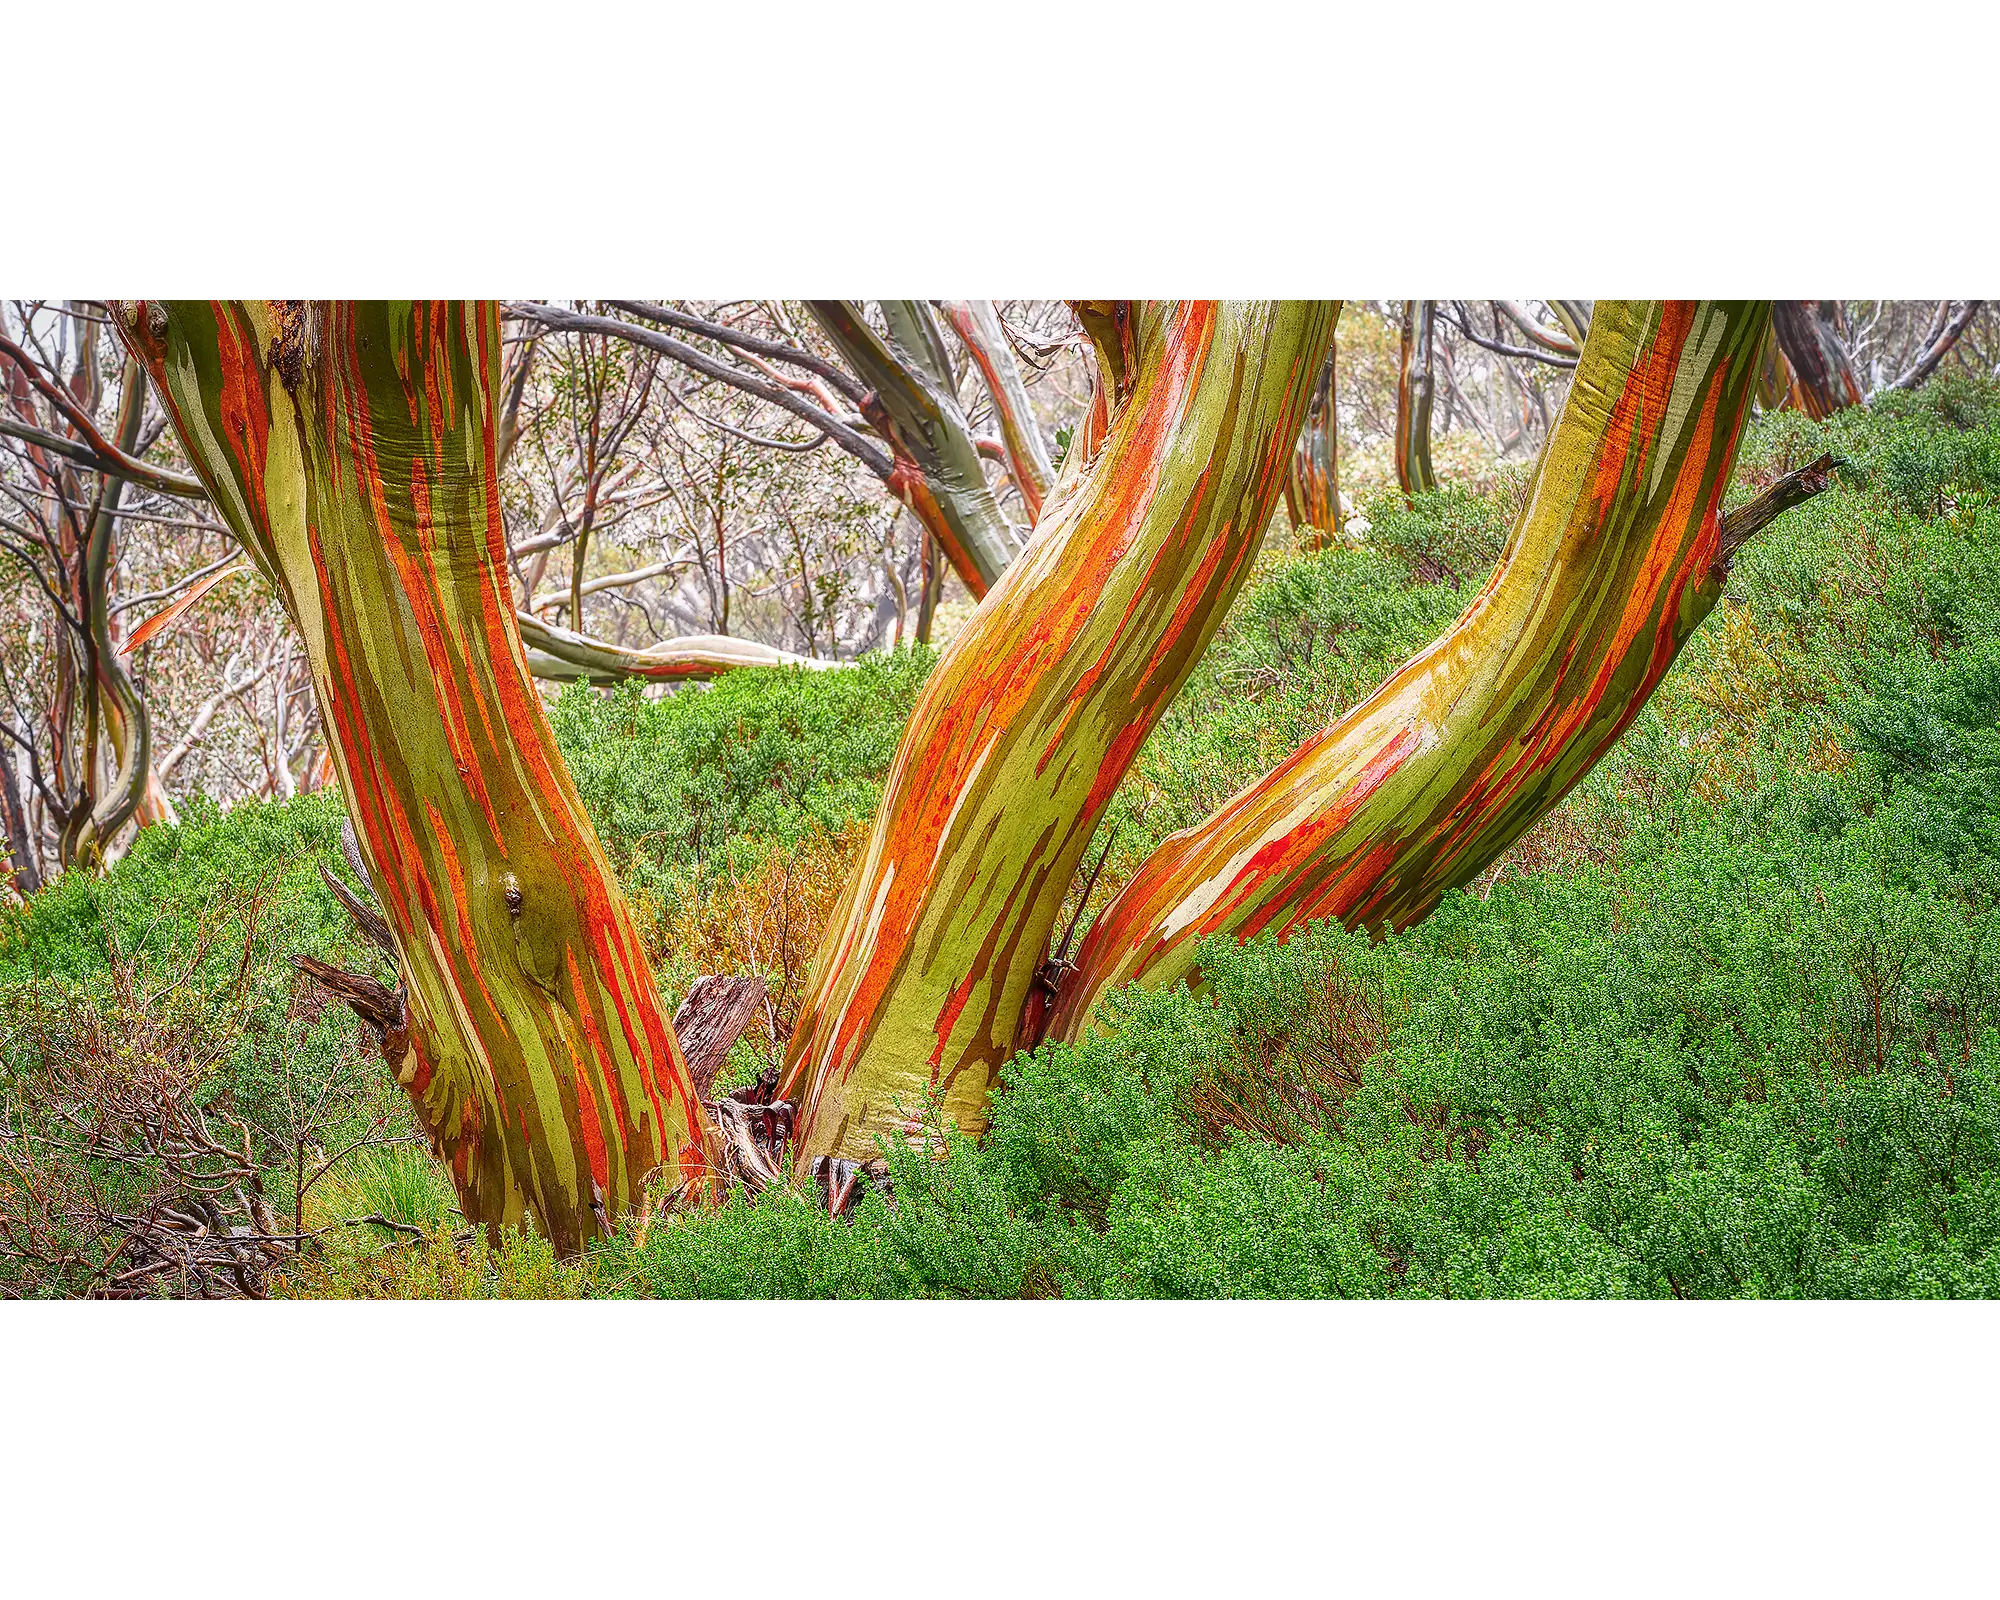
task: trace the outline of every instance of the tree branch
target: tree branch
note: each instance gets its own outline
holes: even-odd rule
[[[596,640],[544,622],[526,612],[517,612],[516,617],[531,673],[547,681],[583,681],[600,684],[629,679],[652,681],[694,681],[742,667],[797,666],[818,669],[841,668],[849,664],[800,656],[753,641],[722,635],[697,635],[674,638],[641,651]]]
[[[612,300],[608,303],[632,315],[667,324],[763,358],[795,366],[824,378],[858,408],[867,393],[865,386],[835,364],[800,348],[765,339],[652,302]]]
[[[1719,580],[1728,576],[1735,556],[1755,533],[1782,513],[1818,495],[1828,487],[1841,462],[1831,454],[1823,454],[1805,466],[1787,474],[1754,499],[1720,517],[1720,535],[1711,570]]]
[[[1445,320],[1473,343],[1483,349],[1507,357],[1532,360],[1566,370],[1573,370],[1578,362],[1573,358],[1565,359],[1536,349],[1506,345],[1482,336],[1474,330],[1463,302],[1452,302],[1458,312],[1456,316],[1444,312]]]
[[[1554,354],[1574,358],[1578,353],[1578,347],[1566,333],[1547,328],[1520,302],[1500,300],[1492,302],[1536,345]],[[1461,316],[1465,315],[1464,302],[1458,302]]]
[[[1930,377],[1942,360],[1958,342],[1985,303],[1981,300],[1966,301],[1960,314],[1947,323],[1907,371],[1887,386],[1892,389],[1914,390]]]
[[[509,312],[561,331],[602,333],[658,351],[688,367],[789,412],[822,431],[886,482],[895,468],[888,453],[844,421],[803,400],[780,385],[733,368],[679,340],[639,324],[531,303],[508,303]]]
[[[120,476],[144,489],[183,499],[209,501],[208,492],[198,479],[159,468],[123,455],[112,446],[103,451],[32,426],[0,411],[0,434],[16,437],[106,476]]]
[[[0,332],[0,353],[11,360],[27,379],[81,436],[90,455],[81,457],[57,435],[43,435],[34,441],[91,466],[101,473],[123,477],[139,486],[185,497],[209,498],[199,480],[149,465],[136,459],[102,434],[91,417],[60,385],[49,380],[32,357],[5,334]],[[0,427],[23,438],[42,433],[19,423],[7,427],[9,419],[0,419]]]

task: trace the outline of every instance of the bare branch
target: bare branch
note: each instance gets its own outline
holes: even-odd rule
[[[805,350],[766,339],[652,302],[614,300],[606,302],[632,315],[673,326],[765,359],[795,366],[823,378],[859,408],[867,392],[865,386],[835,364]]]
[[[894,468],[889,453],[845,422],[776,383],[732,367],[679,340],[639,324],[531,303],[509,303],[508,311],[562,331],[604,333],[657,351],[703,374],[786,410],[829,436],[886,482]]]
[[[1964,303],[1962,310],[1936,333],[1922,353],[1907,371],[1888,385],[1891,390],[1914,390],[1930,377],[1940,363],[1964,334],[1985,303],[1981,300],[1970,300]]]

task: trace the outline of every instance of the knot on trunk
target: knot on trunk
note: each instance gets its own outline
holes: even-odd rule
[[[267,355],[267,361],[278,373],[288,393],[295,392],[310,360],[316,353],[316,332],[310,302],[302,300],[274,300],[269,302],[277,324]]]

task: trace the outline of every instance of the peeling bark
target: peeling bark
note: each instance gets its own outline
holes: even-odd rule
[[[1072,1039],[1097,1022],[1105,996],[1120,985],[1199,981],[1198,944],[1208,936],[1288,935],[1322,917],[1376,930],[1404,928],[1427,914],[1447,891],[1471,880],[1556,805],[1620,737],[1720,594],[1734,539],[1825,478],[1825,461],[1739,515],[1732,530],[1720,514],[1768,320],[1764,302],[1600,302],[1574,382],[1498,569],[1456,625],[1352,710],[1201,824],[1165,840],[1098,916],[1062,984],[1048,1035]]]
[[[823,1155],[867,1159],[879,1134],[903,1131],[933,1089],[958,1128],[978,1132],[999,1067],[1015,1051],[1068,886],[1103,811],[1150,730],[1197,662],[1253,565],[1332,336],[1333,308],[1328,303],[1118,303],[1079,306],[1099,352],[1099,393],[1028,546],[937,662],[899,747],[867,847],[829,923],[787,1059],[785,1093],[800,1102],[799,1166]]]
[[[464,1215],[489,1226],[533,1216],[560,1250],[572,1250],[640,1200],[645,1175],[664,1164],[686,1186],[713,1172],[712,1128],[695,1095],[634,923],[562,762],[529,672],[515,619],[498,492],[500,337],[492,303],[132,302],[119,307],[120,332],[147,369],[219,513],[278,589],[302,636],[343,795],[399,957],[409,1021],[396,1071],[455,1181]]]
[[[1406,497],[1437,487],[1430,452],[1430,428],[1436,382],[1432,369],[1435,301],[1411,300],[1404,303],[1398,386],[1395,451],[1399,483]]]
[[[1335,352],[1330,351],[1318,378],[1294,456],[1286,491],[1289,516],[1303,548],[1316,549],[1337,540],[1343,531],[1338,472],[1338,420],[1335,399]]]

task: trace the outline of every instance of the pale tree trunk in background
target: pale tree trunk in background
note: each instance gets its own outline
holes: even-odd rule
[[[1934,374],[1942,360],[1959,342],[1986,302],[1976,299],[1959,303],[1955,315],[1951,309],[1953,302],[1941,302],[1938,314],[1938,326],[1907,370],[1885,386],[1892,389],[1915,390]]]
[[[1819,421],[1841,409],[1861,403],[1865,394],[1845,343],[1840,302],[1830,300],[1811,301],[1777,301],[1773,308],[1773,327],[1781,351],[1792,372],[1792,401],[1811,418]]]
[[[1198,980],[1197,946],[1208,935],[1288,934],[1324,917],[1379,930],[1407,927],[1493,861],[1567,794],[1623,733],[1719,595],[1735,548],[1760,520],[1824,485],[1828,462],[1819,462],[1775,503],[1727,525],[1719,514],[1752,392],[1769,310],[1763,302],[1599,302],[1567,400],[1498,569],[1455,627],[1329,728],[1202,823],[1165,841],[1096,918],[1063,982],[1049,1036],[1073,1039],[1093,1023],[1114,987]]]
[[[4,806],[11,874],[11,888],[22,898],[37,892],[42,885],[40,852],[30,822],[15,768],[13,747],[0,742],[0,806]]]
[[[954,328],[979,370],[999,421],[1009,471],[1026,507],[1030,524],[1037,523],[1054,471],[1047,447],[1034,420],[1033,409],[995,306],[991,300],[941,302]]]
[[[497,485],[501,339],[491,303],[325,302],[126,302],[118,308],[122,334],[149,371],[220,514],[282,596],[303,640],[344,799],[398,952],[404,991],[374,996],[386,1054],[453,1175],[466,1218],[493,1226],[532,1213],[560,1249],[571,1250],[637,1201],[645,1174],[665,1165],[671,1182],[705,1185],[713,1147],[633,920],[559,756],[517,632]]]
[[[89,656],[99,722],[116,764],[105,787],[90,806],[79,806],[64,840],[63,861],[101,865],[120,830],[139,810],[153,781],[149,711],[126,670],[111,632],[110,592],[125,479],[112,474],[103,478],[99,510],[92,522],[83,561],[80,604],[89,638]],[[137,447],[144,412],[145,378],[136,361],[126,361],[115,438],[118,450],[128,457]]]
[[[1399,370],[1395,451],[1399,485],[1406,497],[1437,487],[1430,452],[1430,430],[1435,384],[1432,368],[1435,302],[1426,300],[1404,301]]]
[[[1338,540],[1343,530],[1338,471],[1338,425],[1335,384],[1336,353],[1330,352],[1321,370],[1295,453],[1286,489],[1289,514],[1301,547],[1315,550]]]

